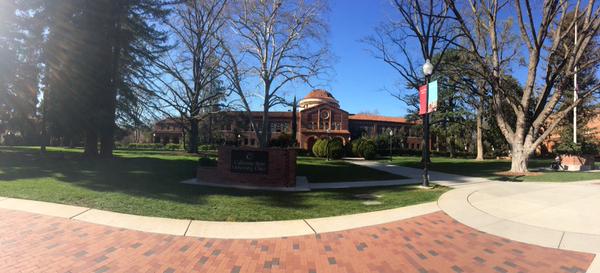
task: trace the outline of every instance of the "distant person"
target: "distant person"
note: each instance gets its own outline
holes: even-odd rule
[[[554,159],[554,160],[551,165],[551,169],[555,170],[559,170],[561,167],[561,158],[558,154]]]

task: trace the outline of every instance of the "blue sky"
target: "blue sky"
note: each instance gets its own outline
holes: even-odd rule
[[[387,0],[331,0],[330,5],[331,10],[329,14],[331,50],[336,57],[330,82],[322,87],[331,92],[340,102],[342,108],[351,113],[367,111],[371,112],[376,111],[381,115],[392,116],[404,116],[406,112],[406,105],[390,95],[388,91],[396,87],[400,77],[389,66],[382,61],[377,59],[367,50],[369,46],[359,40],[373,34],[376,26],[385,19],[391,6]],[[310,92],[310,87],[301,87],[294,92],[300,99]]]

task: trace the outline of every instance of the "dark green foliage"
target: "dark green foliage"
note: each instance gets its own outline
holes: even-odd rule
[[[335,159],[340,159],[344,156],[345,152],[344,146],[340,139],[334,139],[332,140],[328,140],[327,142],[330,158]]]
[[[350,145],[351,147],[351,151],[352,155],[358,157],[362,157],[362,155],[360,152],[359,148],[360,146],[365,140],[364,138],[358,138],[360,139],[355,139],[351,141]]]
[[[369,160],[375,159],[377,155],[377,147],[373,140],[365,140],[359,145],[358,149],[359,153],[364,159]]]
[[[328,152],[330,158],[334,159],[338,159],[342,158],[345,154],[345,149],[343,143],[338,139],[318,139],[313,146],[313,156],[325,158],[328,157]]]
[[[39,129],[37,108],[39,91],[40,71],[40,49],[43,37],[43,26],[37,21],[39,5],[38,1],[24,0],[4,0],[0,5],[0,136],[7,130],[18,133],[20,142],[28,145],[36,144],[39,135],[38,130]]]
[[[182,149],[182,145],[181,144],[169,143],[170,144],[166,144],[165,147],[166,150],[170,150],[173,151]]]
[[[42,112],[51,137],[66,142],[70,139],[86,138],[86,155],[91,156],[98,156],[97,143],[101,142],[101,156],[112,156],[117,123],[140,125],[139,103],[140,98],[146,96],[139,87],[150,72],[149,61],[164,49],[165,36],[155,25],[156,21],[164,17],[166,13],[163,0],[129,0],[121,1],[99,0],[66,0],[64,1],[41,1],[42,5],[40,19],[47,32],[47,37],[43,47],[44,75],[44,98],[42,104]]]
[[[323,141],[323,139],[318,139],[313,145],[312,150],[312,154],[317,157],[321,157],[321,148]]]
[[[368,160],[373,159],[376,157],[378,148],[375,142],[376,141],[374,141],[370,139],[360,138],[361,139],[357,139],[353,140],[350,144],[352,153],[353,156],[362,157]]]
[[[292,136],[284,133],[282,133],[276,138],[271,140],[269,144],[269,146],[274,147],[280,147],[282,148],[291,146]]]
[[[200,151],[212,151],[217,150],[217,146],[212,144],[209,144],[205,145],[200,145],[199,148]]]
[[[598,145],[594,143],[585,142],[581,143],[575,143],[568,141],[563,142],[557,146],[555,152],[560,155],[566,154],[567,155],[599,155],[599,150]]]
[[[160,143],[131,143],[126,147],[129,149],[144,149],[155,150],[164,149],[164,145]]]
[[[213,158],[205,157],[200,157],[198,161],[199,166],[204,167],[216,167],[217,165],[217,160]]]

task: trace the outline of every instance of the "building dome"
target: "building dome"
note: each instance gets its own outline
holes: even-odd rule
[[[299,102],[300,108],[308,108],[319,105],[324,104],[329,104],[339,108],[339,103],[333,96],[330,92],[321,89],[317,89],[312,91]]]

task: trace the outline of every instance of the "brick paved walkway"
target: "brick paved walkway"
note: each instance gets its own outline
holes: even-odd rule
[[[358,229],[312,236],[259,240],[221,240],[160,235],[108,227],[46,216],[0,209],[0,272],[236,272],[298,272],[302,273],[321,272],[478,272],[561,272],[566,273],[585,272],[595,255],[539,247],[511,241],[476,231],[453,220],[442,212],[438,212],[398,222]]]

